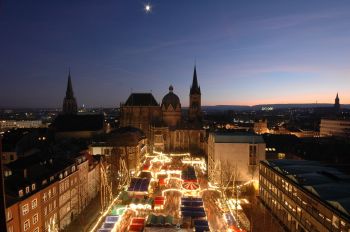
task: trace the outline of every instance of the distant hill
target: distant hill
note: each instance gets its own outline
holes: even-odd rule
[[[215,111],[236,110],[240,111],[247,110],[260,110],[264,108],[268,108],[272,107],[274,109],[278,109],[299,108],[320,108],[333,107],[333,104],[325,103],[317,103],[319,104],[313,103],[309,104],[305,103],[307,104],[262,104],[250,106],[244,105],[226,105],[206,106],[202,106],[203,111]],[[342,104],[341,107],[343,108],[350,109],[350,104]]]

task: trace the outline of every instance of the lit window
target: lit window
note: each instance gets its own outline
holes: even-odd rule
[[[51,198],[51,188],[48,192],[48,197]]]
[[[23,195],[23,190],[19,190],[19,197],[22,197]]]
[[[44,214],[46,217],[47,213],[47,207],[45,207],[44,210]]]
[[[32,184],[32,190],[33,192],[36,188],[36,185],[34,184]]]
[[[38,214],[35,214],[32,219],[33,220],[33,224],[36,224],[38,221]]]
[[[56,193],[56,187],[53,187],[52,192],[53,195],[57,194]]]
[[[29,230],[30,226],[30,220],[29,219],[25,221],[24,224],[24,231],[25,231]]]
[[[29,212],[29,208],[28,204],[26,204],[22,206],[22,214],[25,215]]]
[[[35,209],[37,206],[37,199],[33,199],[35,200],[32,200],[32,209]]]
[[[25,189],[26,193],[29,193],[30,191],[30,189],[28,185]]]
[[[47,196],[46,191],[43,196],[43,201],[46,202],[47,198]]]

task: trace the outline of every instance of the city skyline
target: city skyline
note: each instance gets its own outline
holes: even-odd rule
[[[126,100],[131,92],[152,92],[158,102],[168,91],[169,84],[174,86],[174,91],[180,98],[182,106],[189,106],[189,92],[193,71],[193,65],[197,65],[198,80],[203,94],[203,105],[246,105],[292,103],[333,103],[338,91],[341,104],[350,104],[350,70],[347,63],[350,57],[350,14],[350,2],[340,1],[330,5],[325,1],[317,1],[285,3],[268,2],[251,4],[236,2],[216,3],[208,2],[201,4],[194,2],[175,1],[171,2],[151,1],[151,12],[144,12],[144,3],[140,1],[131,2],[109,1],[97,4],[92,1],[70,3],[65,1],[50,4],[43,1],[32,3],[21,3],[17,1],[2,3],[0,15],[0,28],[4,33],[0,40],[0,73],[2,84],[0,88],[0,107],[61,107],[66,87],[69,66],[71,70],[74,93],[79,106],[85,105],[89,107],[115,107]]]

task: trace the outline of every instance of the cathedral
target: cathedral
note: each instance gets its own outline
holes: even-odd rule
[[[160,105],[155,99],[151,93],[132,93],[124,104],[121,104],[120,111],[121,109],[120,127],[131,126],[139,128],[144,132],[148,140],[149,150],[172,152],[191,152],[195,154],[204,154],[205,134],[202,123],[201,98],[201,92],[197,77],[196,67],[194,67],[193,79],[189,94],[189,102],[188,115],[183,115],[179,97],[175,94],[173,86],[169,86],[169,92],[163,98]]]

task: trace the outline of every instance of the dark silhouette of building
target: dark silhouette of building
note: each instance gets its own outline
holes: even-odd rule
[[[334,108],[337,113],[340,111],[340,102],[339,97],[337,92],[337,94],[335,100]]]
[[[62,114],[58,115],[50,126],[50,127],[55,133],[55,138],[91,138],[96,135],[103,133],[105,131],[104,114],[77,114],[77,102],[74,96],[71,80],[70,72],[69,71],[67,88],[62,110]]]
[[[189,119],[190,121],[199,120],[201,119],[201,92],[200,87],[198,84],[196,69],[196,65],[194,68],[194,69],[192,85],[191,84],[189,99],[190,99],[189,108]]]
[[[77,112],[77,104],[76,100],[74,96],[73,89],[71,81],[71,77],[70,72],[69,70],[68,81],[67,86],[66,95],[63,102],[63,114],[76,114]]]

